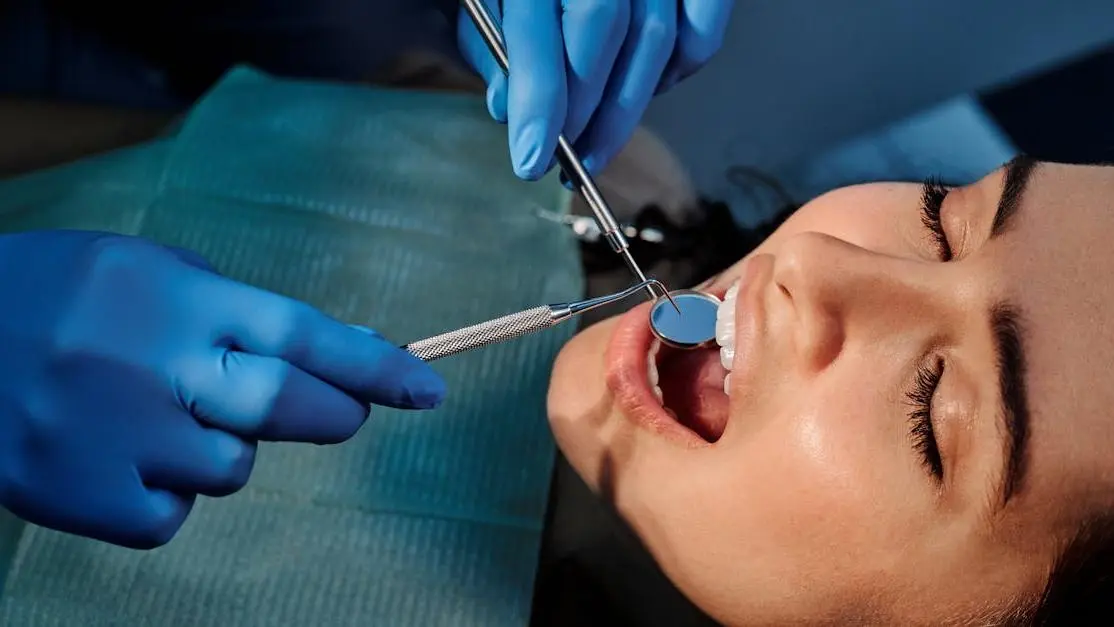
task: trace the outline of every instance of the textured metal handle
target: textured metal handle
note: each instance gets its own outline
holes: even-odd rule
[[[431,361],[507,340],[547,328],[553,325],[555,319],[549,306],[540,306],[502,317],[407,344],[404,349],[424,361]]]

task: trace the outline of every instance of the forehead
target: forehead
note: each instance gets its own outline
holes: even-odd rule
[[[1013,229],[988,247],[987,255],[1001,258],[993,263],[998,287],[1020,306],[1028,366],[1028,394],[1032,417],[1027,499],[1058,510],[1084,495],[1114,504],[1114,425],[1110,411],[1114,404],[1114,388],[1107,373],[1114,372],[1114,246],[1114,168],[1041,164],[1031,179]],[[979,184],[1000,191],[1001,177]]]

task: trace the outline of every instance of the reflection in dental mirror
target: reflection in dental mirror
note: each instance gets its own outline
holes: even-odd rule
[[[678,290],[670,293],[680,312],[680,315],[667,298],[659,298],[651,308],[650,317],[652,332],[665,344],[676,348],[689,349],[706,346],[715,340],[717,313],[720,303],[716,297],[693,290]]]

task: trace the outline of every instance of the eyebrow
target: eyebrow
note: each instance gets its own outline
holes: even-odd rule
[[[1004,506],[1019,489],[1024,479],[1030,428],[1030,415],[1027,398],[1025,350],[1017,310],[1007,303],[1000,303],[992,308],[990,317],[994,339],[999,390],[999,407],[997,413],[1000,423],[999,427],[1004,436],[1004,467],[998,487],[998,503]]]
[[[1030,426],[1030,415],[1027,399],[1025,346],[1017,308],[1007,303],[998,303],[991,308],[989,317],[994,340],[999,391],[999,408],[997,412],[1004,437],[1004,467],[998,487],[998,501],[1003,507],[1020,488],[1025,475]],[[1005,172],[1003,188],[992,224],[990,238],[996,238],[1009,231],[1022,205],[1023,198],[1038,161],[1021,154],[1004,166]]]
[[[1017,155],[1004,166],[1005,180],[991,228],[990,239],[996,238],[1008,231],[1021,206],[1024,195],[1037,164],[1036,160],[1026,155]]]

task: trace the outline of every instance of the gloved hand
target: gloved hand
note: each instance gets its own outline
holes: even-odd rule
[[[351,437],[368,417],[368,403],[404,408],[433,408],[444,395],[444,382],[424,363],[373,333],[337,322],[305,304],[223,278],[194,253],[163,247],[142,239],[79,231],[45,231],[0,236],[0,504],[28,522],[133,548],[152,548],[168,542],[183,524],[198,494],[223,497],[243,487],[252,469],[257,440],[336,443]]]
[[[517,176],[533,181],[553,166],[557,135],[564,131],[592,174],[598,174],[629,140],[654,94],[667,90],[702,67],[720,49],[734,0],[501,0],[483,0],[493,15],[500,20],[510,62],[509,84],[465,10],[458,12],[457,39],[463,55],[488,83],[487,101],[490,114],[498,121],[508,123],[512,163]]]

